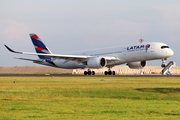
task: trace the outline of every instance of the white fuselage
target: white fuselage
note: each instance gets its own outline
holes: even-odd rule
[[[117,61],[113,61],[107,64],[110,66],[113,66],[122,64],[127,63],[139,61],[143,61],[154,60],[158,59],[167,58],[173,55],[174,53],[167,45],[163,43],[157,42],[152,42],[150,43],[142,43],[131,45],[122,46],[112,47],[100,49],[90,50],[78,52],[70,53],[70,55],[84,55],[97,57],[97,56],[101,57],[110,56],[115,57],[119,60]],[[44,62],[38,64],[40,64],[47,65],[56,67],[69,69],[84,68],[88,68],[87,66],[81,63],[75,62],[76,61],[72,61],[64,62],[67,60],[61,59],[57,59],[53,61],[53,64],[48,63],[44,61]],[[168,47],[161,47],[163,46],[167,46]]]

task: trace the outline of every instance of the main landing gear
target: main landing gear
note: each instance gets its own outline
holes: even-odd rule
[[[84,75],[95,75],[95,71],[90,71],[88,68],[88,71],[84,71]]]
[[[109,67],[108,71],[105,71],[104,74],[107,75],[115,75],[115,71],[111,71]]]
[[[95,75],[95,71],[91,71],[89,68],[87,71],[84,71],[84,75]],[[109,67],[108,71],[105,71],[104,74],[107,75],[115,75],[115,71],[111,71]]]

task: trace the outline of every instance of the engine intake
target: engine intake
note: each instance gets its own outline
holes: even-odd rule
[[[129,67],[129,68],[134,69],[140,69],[146,66],[146,61],[139,61],[137,62],[131,62],[127,64]]]
[[[105,58],[99,57],[93,57],[95,58],[90,58],[87,62],[87,66],[90,68],[101,68],[106,66],[107,64],[107,62]]]

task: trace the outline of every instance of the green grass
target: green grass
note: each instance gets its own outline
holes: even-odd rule
[[[180,80],[178,77],[174,78],[161,78],[129,77],[0,77],[0,119],[30,119],[66,119],[111,119],[160,119],[180,119]]]

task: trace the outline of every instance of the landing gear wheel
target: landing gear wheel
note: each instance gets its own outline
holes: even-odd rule
[[[163,69],[166,65],[167,64],[162,64],[161,66]]]
[[[108,74],[111,75],[112,75],[112,71],[109,71]]]
[[[115,71],[114,70],[112,74],[115,75]]]
[[[84,71],[84,75],[87,75],[89,73],[86,71]]]
[[[115,71],[105,71],[104,74],[107,75],[115,75]]]
[[[165,68],[167,64],[165,64],[165,60],[167,60],[167,58],[163,58],[162,60],[162,64],[161,67],[164,68]]]
[[[92,71],[92,75],[95,75],[95,71]]]
[[[91,71],[88,71],[88,75],[91,75]]]
[[[89,69],[88,71],[84,71],[84,75],[95,75],[95,71],[91,71]]]

